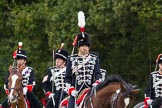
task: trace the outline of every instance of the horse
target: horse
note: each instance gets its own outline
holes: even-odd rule
[[[125,82],[119,75],[111,75],[104,81],[99,84],[95,87],[92,87],[88,92],[83,99],[83,102],[79,102],[81,103],[75,107],[79,108],[131,108],[132,105],[136,95],[138,94],[140,90],[138,89],[137,88],[137,87]],[[67,102],[68,104],[69,95],[68,97],[64,99],[61,103],[59,108],[67,108]],[[85,91],[87,91],[86,89]]]
[[[130,108],[133,101],[135,97],[139,92],[139,88],[138,90],[135,86],[130,85],[132,84],[128,84],[123,80],[122,80],[120,76],[116,75],[111,75],[113,76],[109,76],[109,78],[103,82],[100,83],[96,88],[92,88],[88,95],[85,97],[84,104],[82,107],[83,108]]]
[[[10,104],[12,108],[27,108],[27,106],[23,93],[22,79],[21,70],[19,70],[16,68],[14,68],[10,66],[9,69],[10,75],[9,73],[8,82],[9,80],[8,85],[9,92],[8,99]]]

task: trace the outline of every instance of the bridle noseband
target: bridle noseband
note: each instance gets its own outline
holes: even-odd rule
[[[16,91],[18,94],[19,96],[20,92],[20,87],[19,89],[13,88],[9,88],[9,94],[12,89]]]

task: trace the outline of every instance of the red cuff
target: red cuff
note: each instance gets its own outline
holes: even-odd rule
[[[96,80],[95,83],[99,84],[101,82],[98,80]]]
[[[28,91],[32,92],[34,86],[32,85],[28,85],[26,86],[28,89]]]
[[[74,87],[70,87],[68,91],[68,95],[71,95],[71,92],[76,89]]]
[[[42,97],[41,101],[44,107],[45,106],[46,106],[47,103],[45,99],[43,98]]]
[[[144,108],[148,108],[149,105],[147,104],[147,100],[150,100],[149,96],[148,98],[147,96],[144,100],[144,106],[145,104]]]
[[[49,91],[47,92],[46,92],[45,96],[48,97],[50,97],[48,96],[52,93]]]
[[[5,89],[6,94],[9,95],[9,90],[7,89]]]

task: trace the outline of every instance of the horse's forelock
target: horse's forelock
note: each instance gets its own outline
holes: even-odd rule
[[[10,72],[12,75],[17,73],[17,69],[14,67],[13,66],[10,70]]]

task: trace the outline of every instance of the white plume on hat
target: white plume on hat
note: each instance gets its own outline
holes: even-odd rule
[[[18,42],[18,48],[21,49],[23,45],[23,42]]]
[[[86,23],[85,22],[85,17],[83,11],[79,11],[78,14],[78,26],[82,28],[84,27]]]
[[[22,46],[24,44],[22,42],[18,42],[18,46]]]

